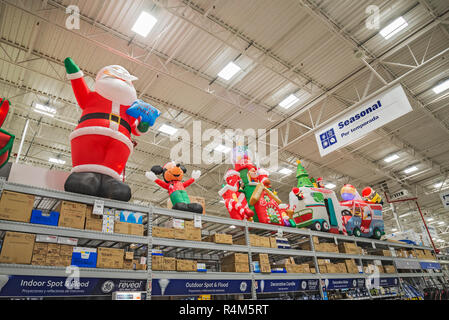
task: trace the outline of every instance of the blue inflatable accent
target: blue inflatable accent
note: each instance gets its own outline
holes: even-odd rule
[[[142,117],[142,122],[149,123],[151,127],[152,126],[153,126],[156,120],[160,115],[161,114],[159,110],[148,103],[145,102],[141,100],[136,100],[126,112],[129,115],[137,119],[137,118]]]

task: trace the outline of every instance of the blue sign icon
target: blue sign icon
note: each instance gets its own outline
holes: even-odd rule
[[[323,149],[325,149],[334,144],[338,142],[337,141],[335,134],[334,129],[331,129],[326,132],[321,134],[320,137]]]

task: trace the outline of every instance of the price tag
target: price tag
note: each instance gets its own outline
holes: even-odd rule
[[[104,201],[102,200],[95,200],[93,209],[92,213],[96,215],[103,215],[104,205]]]
[[[195,215],[194,218],[194,227],[197,228],[202,228],[202,219],[200,215]]]

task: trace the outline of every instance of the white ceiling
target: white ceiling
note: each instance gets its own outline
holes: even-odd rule
[[[277,129],[283,137],[288,131],[288,139],[279,152],[280,165],[294,168],[296,159],[302,159],[310,174],[336,184],[337,192],[344,183],[351,183],[360,189],[370,184],[380,192],[383,181],[392,193],[404,188],[417,197],[426,215],[449,223],[439,197],[439,189],[433,185],[446,179],[445,188],[449,188],[449,131],[448,92],[436,96],[431,89],[441,80],[449,77],[449,2],[445,0],[400,1],[264,0],[179,1],[165,0],[81,0],[13,1],[1,0],[0,5],[0,92],[14,104],[3,128],[17,136],[13,152],[17,152],[26,120],[31,120],[20,161],[38,166],[51,167],[48,158],[58,156],[67,161],[57,169],[71,170],[69,136],[81,114],[66,78],[63,61],[68,56],[72,57],[86,74],[89,86],[98,70],[108,64],[121,64],[140,79],[134,84],[142,98],[158,107],[163,114],[149,135],[137,138],[138,145],[128,163],[125,176],[133,191],[133,200],[163,205],[167,198],[166,193],[145,180],[144,173],[153,165],[168,162],[173,143],[156,129],[164,123],[191,131],[193,120],[200,120],[202,128],[237,129]],[[362,51],[366,61],[386,82],[399,81],[406,91],[414,111],[392,122],[349,146],[320,158],[313,133],[324,123],[342,111],[350,108],[360,99],[386,87],[382,82],[354,52]],[[206,197],[208,213],[227,215],[217,193],[223,182],[222,178],[229,165],[203,165],[187,165],[188,170],[201,169],[204,175],[188,190],[192,194]],[[381,28],[400,15],[408,22],[408,28],[387,41],[375,30],[366,28],[366,7],[373,4],[379,6]],[[147,38],[136,35],[130,29],[142,10],[150,12],[159,20]],[[295,185],[295,177],[272,172],[271,178],[280,198],[286,200],[289,189]],[[79,30],[66,29],[66,8],[69,4],[79,6],[82,23]],[[229,62],[235,60],[244,70],[228,82],[220,80],[216,75]],[[32,102],[49,103],[57,108],[57,116],[53,119],[32,112]],[[302,102],[287,111],[277,104],[288,95],[301,91]],[[415,228],[420,218],[417,213],[400,220],[405,229]],[[398,215],[415,209],[413,202],[396,204]],[[396,226],[390,210],[385,210],[387,231]],[[401,159],[388,164],[382,160],[391,153],[397,153]],[[419,172],[407,175],[402,170],[411,165],[418,165]],[[438,228],[443,239],[449,234],[444,226]]]

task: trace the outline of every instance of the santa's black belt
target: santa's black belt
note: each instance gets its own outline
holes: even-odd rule
[[[92,113],[84,115],[80,118],[79,123],[81,123],[87,120],[98,119],[103,119],[111,121],[117,123],[121,125],[125,128],[131,133],[131,127],[128,122],[124,120],[119,116],[114,114],[102,113]]]

